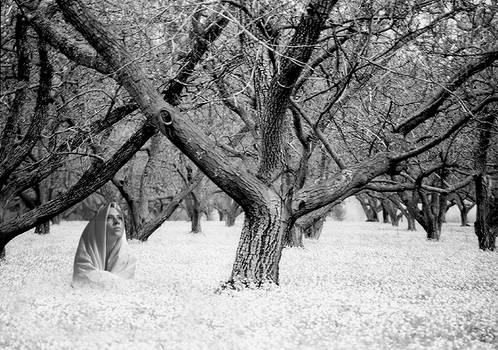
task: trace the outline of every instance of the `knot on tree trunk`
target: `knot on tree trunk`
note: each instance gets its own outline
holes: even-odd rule
[[[161,109],[161,110],[159,113],[159,121],[162,126],[168,126],[172,125],[173,121],[171,113],[165,109]]]

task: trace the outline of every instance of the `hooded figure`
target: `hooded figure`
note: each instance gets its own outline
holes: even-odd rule
[[[100,208],[95,218],[89,222],[84,230],[79,242],[74,261],[72,286],[75,286],[87,283],[92,284],[105,285],[108,280],[115,280],[117,276],[128,280],[134,276],[136,265],[136,258],[130,250],[126,239],[123,216],[121,210],[117,204],[113,202]]]

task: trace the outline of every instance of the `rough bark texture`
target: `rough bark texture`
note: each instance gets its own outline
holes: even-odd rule
[[[493,251],[496,247],[496,238],[498,234],[498,178],[493,178],[487,174],[487,165],[488,151],[492,138],[492,128],[496,118],[496,114],[492,112],[486,115],[482,124],[475,152],[476,157],[475,166],[477,173],[475,177],[476,201],[477,208],[476,219],[474,226],[476,235],[478,239],[479,249],[486,251],[487,250]]]
[[[282,149],[284,141],[284,131],[286,112],[294,86],[307,62],[310,58],[326,20],[337,0],[316,0],[309,3],[296,28],[294,34],[283,55],[278,72],[271,81],[268,95],[265,102],[261,123],[261,134],[262,138],[260,163],[257,176],[269,184],[282,165],[283,155]]]
[[[283,220],[284,216],[279,198],[275,196],[271,201],[250,209],[245,212],[245,220],[232,271],[231,279],[227,282],[226,287],[236,289],[253,286],[258,287],[266,283],[278,283],[279,279],[279,263],[281,255],[283,234],[287,224],[287,220]]]

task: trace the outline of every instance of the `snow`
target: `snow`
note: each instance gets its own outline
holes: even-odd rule
[[[305,241],[305,248],[284,249],[281,265],[281,286],[259,290],[245,290],[241,292],[216,292],[218,286],[229,277],[241,228],[240,220],[234,228],[227,228],[220,222],[203,222],[204,234],[190,235],[188,222],[168,222],[145,243],[129,242],[139,259],[135,280],[120,282],[106,289],[74,289],[70,287],[73,256],[85,222],[67,222],[52,227],[52,233],[44,237],[28,232],[18,237],[7,246],[8,261],[0,266],[0,348],[5,349],[393,349],[496,349],[498,345],[498,311],[497,252],[480,252],[471,227],[462,228],[454,224],[444,225],[441,242],[426,242],[423,231],[410,232],[379,223],[326,222],[320,241]]]

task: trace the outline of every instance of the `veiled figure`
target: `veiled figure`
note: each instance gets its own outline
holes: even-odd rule
[[[122,212],[117,203],[113,202],[100,208],[95,218],[88,223],[81,236],[75,256],[73,270],[72,286],[78,286],[87,284],[94,285],[105,285],[109,282],[115,281],[119,277],[125,279],[130,279],[134,276],[136,267],[136,258],[129,248],[126,238],[124,226],[124,220]]]

